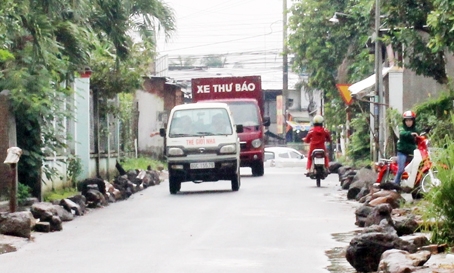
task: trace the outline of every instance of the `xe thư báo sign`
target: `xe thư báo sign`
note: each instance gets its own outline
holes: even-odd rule
[[[353,99],[352,98],[351,93],[348,89],[348,86],[349,88],[350,84],[336,84],[336,86],[340,93],[342,98],[347,105],[349,105],[351,104]]]

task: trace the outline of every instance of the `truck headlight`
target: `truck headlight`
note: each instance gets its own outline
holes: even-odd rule
[[[256,139],[252,141],[251,144],[254,148],[259,148],[262,144],[262,143],[260,139]]]
[[[222,154],[231,154],[236,152],[236,145],[232,144],[228,144],[230,145],[225,145],[221,147],[219,152]]]
[[[169,148],[168,151],[168,155],[171,156],[180,156],[184,155],[184,153],[182,149],[180,148],[172,147],[174,148]]]

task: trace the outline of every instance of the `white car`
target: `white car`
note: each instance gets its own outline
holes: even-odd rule
[[[295,149],[288,147],[265,147],[265,167],[301,167],[306,168],[307,161],[307,157]]]

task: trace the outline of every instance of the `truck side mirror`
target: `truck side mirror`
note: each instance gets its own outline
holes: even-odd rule
[[[166,129],[164,128],[160,128],[159,133],[161,137],[165,137],[166,135]]]
[[[242,124],[237,124],[236,127],[236,132],[238,133],[242,133],[244,131],[243,126]]]
[[[263,126],[267,127],[270,126],[270,118],[269,116],[265,116],[263,119]]]

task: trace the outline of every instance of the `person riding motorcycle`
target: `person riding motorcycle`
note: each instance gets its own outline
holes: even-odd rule
[[[328,154],[326,150],[325,142],[330,142],[331,138],[329,130],[323,127],[324,118],[320,115],[316,115],[313,119],[313,128],[311,128],[305,138],[301,139],[306,143],[310,143],[309,148],[307,166],[307,171],[306,175],[310,173],[312,165],[312,159],[311,154],[314,149],[321,149],[325,150],[325,165],[327,172],[329,169],[329,163]]]
[[[416,114],[412,111],[408,110],[403,113],[403,125],[400,129],[399,134],[399,139],[397,143],[397,156],[398,170],[394,180],[394,183],[400,186],[401,178],[402,174],[403,174],[407,159],[408,156],[412,156],[414,151],[416,148],[416,142],[415,137],[419,135],[416,129]]]

